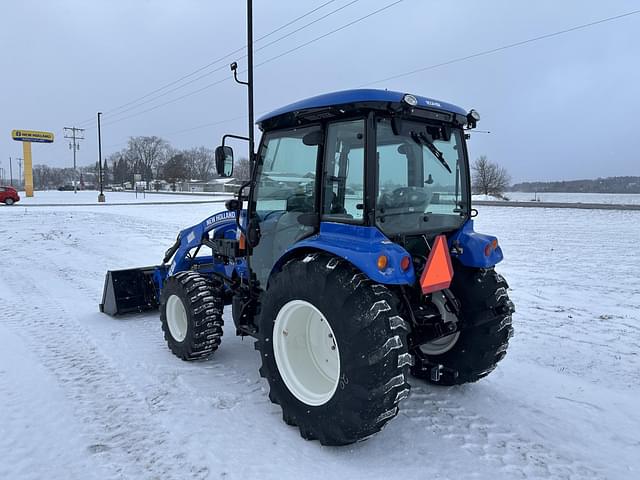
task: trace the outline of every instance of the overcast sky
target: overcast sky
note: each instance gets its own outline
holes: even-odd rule
[[[206,73],[205,77],[156,99],[152,96],[114,112],[109,112],[177,79],[245,45],[245,1],[177,0],[23,0],[2,2],[0,16],[0,165],[8,170],[9,156],[22,157],[21,143],[10,140],[11,129],[51,130],[57,137],[53,145],[33,145],[34,162],[57,166],[72,166],[72,154],[61,132],[65,126],[87,126],[77,161],[83,165],[97,161],[96,111],[103,111],[103,155],[122,149],[130,135],[159,135],[176,147],[216,146],[224,133],[246,134],[246,90],[233,83],[227,65],[233,56],[170,87],[175,88]],[[507,167],[515,181],[589,178],[622,175],[640,175],[640,135],[635,127],[640,106],[640,13],[534,43],[372,85],[428,96],[478,110],[482,116],[479,128],[492,134],[475,134],[469,142],[472,159],[482,154]],[[548,0],[526,1],[500,0],[444,2],[429,0],[404,0],[386,10],[305,47],[256,68],[256,112],[264,112],[311,95],[356,87],[387,77],[639,9],[638,0]],[[298,33],[256,52],[256,65],[385,6],[394,0],[335,0],[313,14],[256,44],[257,48],[340,7],[353,3]],[[328,0],[254,0],[255,39],[323,4]],[[217,85],[158,108],[153,107],[220,81]],[[240,69],[247,64],[238,52]]]

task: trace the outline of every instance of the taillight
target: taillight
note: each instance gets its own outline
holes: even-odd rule
[[[493,251],[498,248],[498,243],[497,239],[493,239],[489,244],[488,242],[484,249],[485,256],[490,256]]]

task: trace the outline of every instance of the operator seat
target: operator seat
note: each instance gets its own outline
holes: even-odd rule
[[[287,200],[287,210],[278,218],[273,235],[273,258],[275,262],[281,257],[283,253],[299,240],[308,235],[314,231],[314,227],[303,225],[299,222],[299,217],[304,214],[314,212],[315,208],[313,197],[301,194],[291,196]]]

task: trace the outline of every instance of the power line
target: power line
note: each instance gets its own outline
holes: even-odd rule
[[[404,1],[405,0],[397,0],[389,4],[333,30],[304,43],[255,65],[256,68],[264,65],[318,41],[347,28],[390,8]],[[170,100],[141,111],[132,114],[122,118],[116,119],[104,124],[105,126],[114,124],[149,112],[161,107],[181,100],[201,92],[224,82],[231,80],[231,77],[226,77],[221,79],[190,92]],[[246,69],[240,72],[241,73],[246,72]]]
[[[105,115],[111,114],[124,108],[134,104],[168,88],[220,62],[246,49],[245,45],[193,71],[136,99],[109,110],[104,111]],[[254,40],[254,44],[267,38],[306,17],[314,13],[328,5],[335,2],[337,0],[329,0],[315,8],[278,27],[270,32]],[[203,77],[220,70],[220,67],[187,83],[178,88],[181,88]],[[319,21],[345,7],[339,9],[334,11],[329,14],[324,16],[316,21]],[[91,118],[79,123],[84,124],[92,122],[95,119]],[[176,90],[177,88],[164,93],[166,94]],[[298,29],[291,34],[301,30]],[[225,64],[222,68],[226,67]]]
[[[137,109],[146,104],[152,103],[156,100],[196,82],[201,79],[214,73],[227,68],[226,64],[215,69],[205,73],[189,81],[157,95],[143,102],[131,102],[136,104],[117,113],[113,113],[112,116],[119,116],[129,111]],[[285,39],[298,32],[356,3],[361,0],[352,0],[352,1],[301,27],[280,37],[254,51],[259,51]],[[221,58],[221,60],[230,57],[235,53],[244,50],[245,46]],[[257,40],[258,41],[265,38],[282,29],[283,27],[279,28]],[[248,56],[245,54],[237,59],[243,59]],[[290,22],[286,25],[290,25],[293,22]],[[110,110],[112,112],[118,109]],[[298,16],[298,19],[303,18]],[[152,94],[148,94],[147,97]],[[186,78],[186,76],[181,78]]]
[[[262,46],[254,51],[259,51],[264,49],[307,28],[318,22],[323,20],[336,13],[347,8],[352,5],[360,1],[361,0],[353,0],[348,3],[306,24],[288,33],[283,36],[276,39]]]
[[[105,126],[114,124],[149,112],[166,105],[170,104],[201,92],[214,86],[223,83],[232,79],[232,77],[226,77],[219,80],[204,86],[196,90],[162,103],[149,108],[139,112],[129,115],[125,117],[113,120],[104,124]]]
[[[291,53],[311,44],[319,40],[327,37],[342,30],[360,22],[368,18],[392,7],[400,3],[405,0],[397,0],[377,10],[359,18],[340,27],[322,35],[300,45],[282,53],[260,63],[254,66],[256,67],[261,66]]]
[[[245,119],[247,118],[247,115],[242,115],[240,116],[234,117],[195,126],[171,132],[158,134],[159,137],[166,137],[174,135],[177,135],[208,127]],[[107,146],[106,148],[112,148],[127,144],[129,142],[127,141]]]
[[[539,36],[488,50],[483,51],[425,67],[360,85],[360,87],[371,85],[429,70],[479,57],[542,40],[616,20],[640,13],[640,10],[635,10],[627,13],[606,18],[572,27],[551,33]],[[334,30],[269,59],[257,65],[259,66],[274,60],[288,54],[345,28],[403,1],[399,0]],[[207,127],[241,119],[247,116],[241,116],[214,122],[169,133],[164,135],[173,135],[193,130]],[[131,116],[132,117],[160,107],[194,94],[218,84],[229,79],[224,79],[207,86],[178,98]],[[114,123],[131,117],[126,117],[110,123]]]
[[[499,47],[479,52],[440,63],[427,66],[417,69],[388,77],[378,80],[359,85],[359,87],[363,87],[372,85],[434,69],[475,58],[488,55],[542,40],[558,36],[575,31],[587,28],[640,13],[640,9],[630,12],[579,25],[562,30],[513,43]]]

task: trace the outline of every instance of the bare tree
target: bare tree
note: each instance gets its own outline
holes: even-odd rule
[[[236,162],[234,166],[233,177],[237,179],[237,180],[241,180],[245,181],[250,179],[250,161],[246,158],[239,158],[237,162]]]
[[[214,152],[210,149],[201,146],[180,152],[184,155],[186,161],[186,165],[191,178],[203,181],[207,181],[213,178],[215,165]]]
[[[476,159],[472,166],[473,175],[472,176],[473,184],[473,191],[486,195],[493,195],[500,198],[509,186],[511,181],[510,176],[505,168],[495,163],[489,161],[487,157],[483,155]]]
[[[127,157],[132,160],[135,166],[136,172],[142,174],[143,180],[152,180],[153,173],[154,169],[157,170],[158,164],[163,163],[166,159],[169,148],[169,143],[159,137],[153,136],[149,137],[145,136],[130,137],[128,142],[127,151]]]

